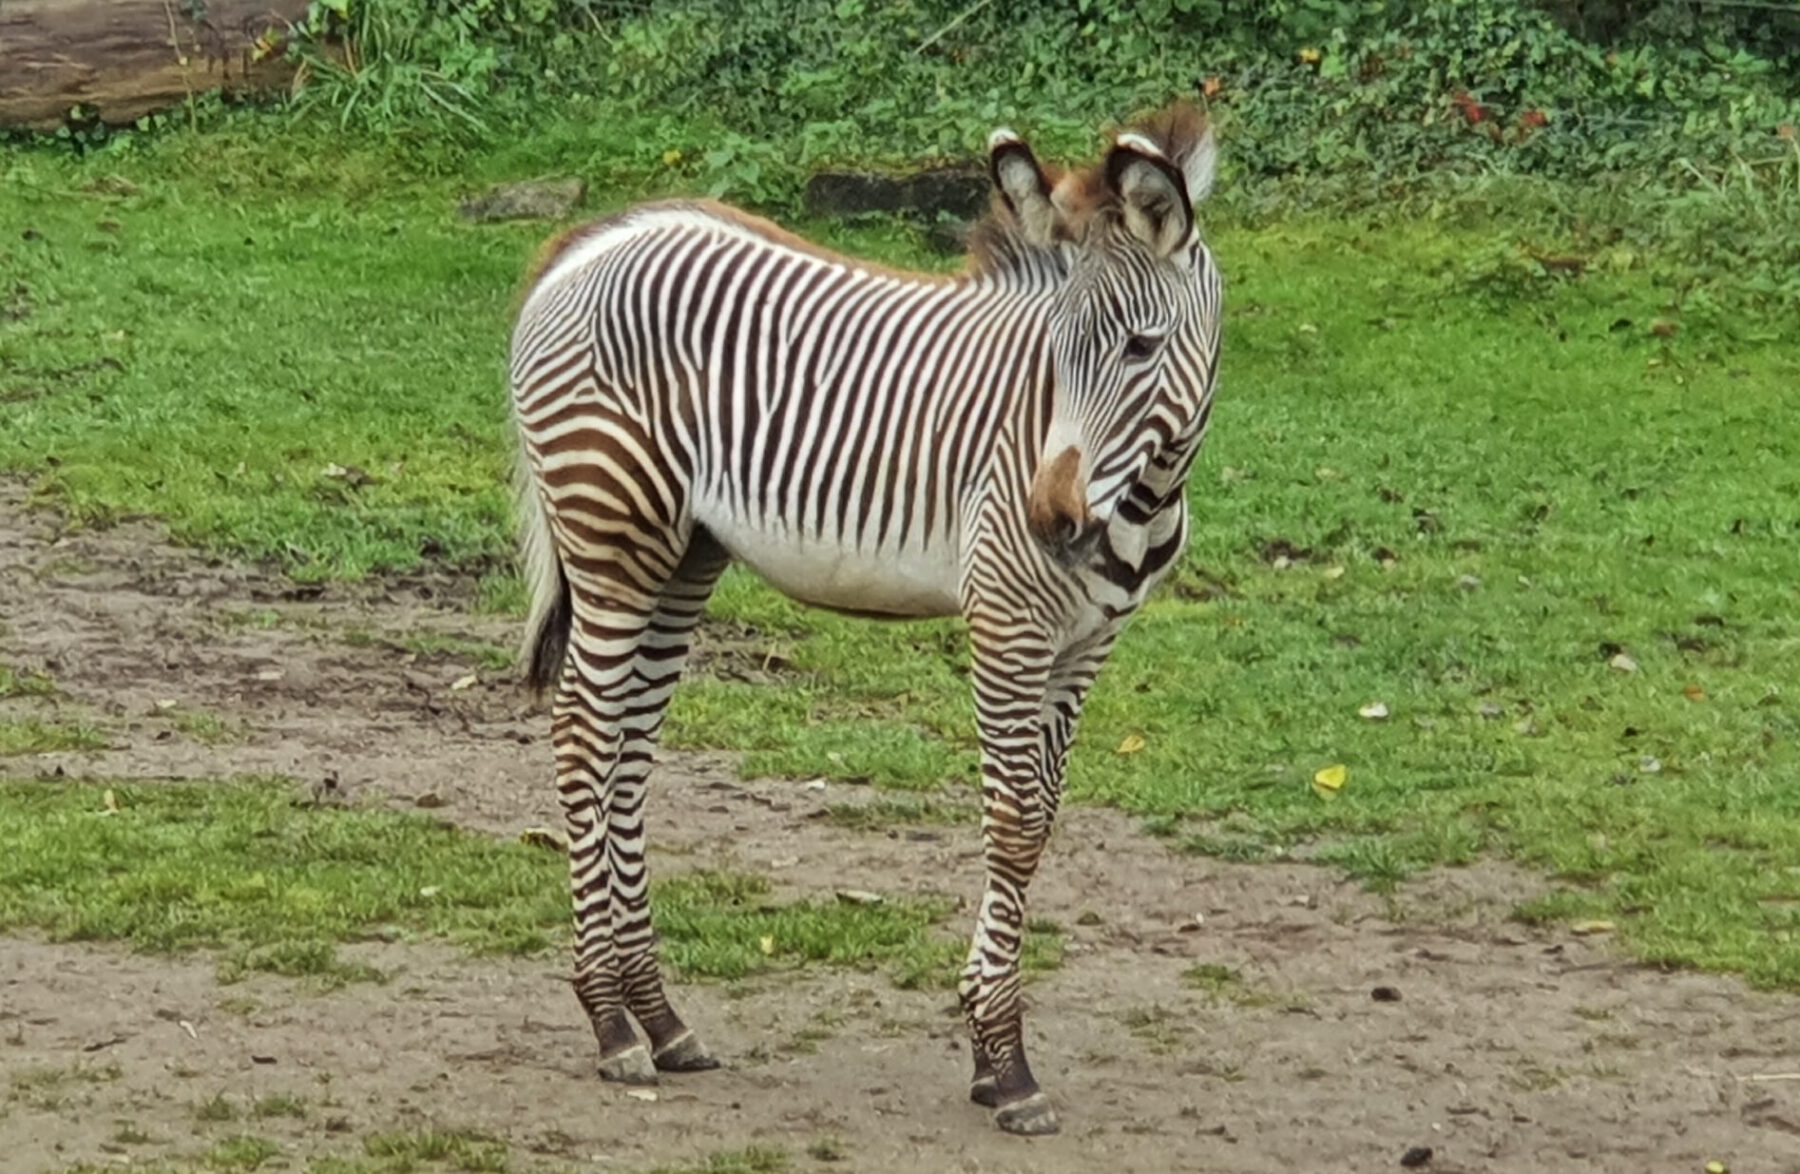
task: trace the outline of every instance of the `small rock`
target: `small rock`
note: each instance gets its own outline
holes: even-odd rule
[[[869,891],[849,889],[837,890],[836,896],[839,900],[849,904],[869,906],[882,904],[884,899],[881,895]]]
[[[1487,720],[1497,720],[1504,716],[1505,710],[1503,706],[1492,702],[1488,702],[1481,705],[1478,710],[1478,715]]]
[[[255,679],[261,682],[273,682],[282,680],[285,674],[282,670],[276,669],[261,670],[255,674]]]
[[[991,182],[984,169],[976,167],[945,167],[898,175],[848,171],[822,171],[809,178],[803,197],[808,211],[816,215],[839,216],[876,213],[939,217],[945,215],[970,221],[984,215],[990,203]]]
[[[824,791],[828,785],[823,778],[810,780],[803,784],[804,789],[811,791]]]
[[[1613,922],[1606,920],[1584,920],[1571,923],[1569,927],[1570,932],[1579,936],[1590,936],[1609,933],[1613,931],[1615,927]]]
[[[636,1100],[646,1102],[655,1102],[659,1099],[656,1091],[647,1089],[627,1089],[625,1095]]]
[[[1470,574],[1465,574],[1456,579],[1456,587],[1466,592],[1473,592],[1479,590],[1482,585],[1482,580],[1477,576]]]
[[[444,798],[435,791],[428,791],[417,795],[414,799],[415,806],[424,809],[433,809],[440,808],[446,805]]]
[[[452,691],[465,691],[477,684],[479,679],[477,674],[471,673],[458,678],[449,686]]]
[[[583,203],[587,189],[585,181],[574,178],[502,184],[459,204],[459,215],[474,224],[526,219],[556,220],[565,218]]]
[[[1377,1002],[1399,1002],[1403,998],[1398,988],[1386,985],[1374,987],[1371,991],[1371,998]]]
[[[423,899],[429,900],[434,898],[441,893],[441,886],[433,885],[423,886],[419,891],[419,896]]]
[[[1385,703],[1377,701],[1363,706],[1358,710],[1359,716],[1369,721],[1380,721],[1389,718],[1389,710]]]
[[[1400,1165],[1405,1168],[1422,1168],[1431,1162],[1434,1152],[1432,1148],[1427,1146],[1415,1146],[1407,1150],[1400,1159]]]
[[[1662,771],[1663,765],[1658,758],[1646,755],[1640,761],[1640,770],[1646,774],[1656,774]]]
[[[253,1063],[261,1065],[273,1065],[278,1061],[274,1055],[258,1054],[252,1054],[250,1057]]]
[[[1608,666],[1615,671],[1628,674],[1636,672],[1640,669],[1637,661],[1625,652],[1618,652],[1609,659]]]

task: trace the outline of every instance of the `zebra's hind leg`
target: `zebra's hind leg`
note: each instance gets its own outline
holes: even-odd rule
[[[636,668],[638,687],[624,730],[624,745],[612,787],[608,839],[621,854],[614,870],[614,933],[626,1006],[649,1038],[651,1060],[657,1071],[690,1072],[717,1068],[720,1064],[669,1003],[660,974],[647,892],[647,862],[642,850],[645,781],[652,765],[666,708],[684,668],[694,630],[729,557],[704,529],[695,532],[678,569],[668,582],[638,646]]]
[[[575,943],[574,990],[595,1032],[600,1054],[599,1073],[607,1079],[640,1084],[655,1081],[655,1068],[627,1013],[612,925],[613,864],[608,844],[607,793],[618,759],[620,739],[607,716],[611,706],[600,703],[607,691],[594,685],[601,668],[589,650],[571,648],[556,694],[553,739],[556,750],[556,780],[567,829]]]
[[[986,883],[970,953],[958,988],[978,1055],[971,1099],[994,1109],[995,1122],[1005,1132],[1046,1135],[1059,1129],[1056,1112],[1033,1076],[1024,1050],[1020,968],[1025,924],[1026,892],[1049,835],[1050,809],[1040,783],[1042,748],[1040,720],[1052,661],[1051,644],[1038,633],[1012,624],[990,624],[971,616],[976,705],[982,740],[983,824]]]
[[[656,1053],[669,1045],[669,1024],[655,1016],[639,1017],[645,984],[642,959],[649,928],[644,886],[646,877],[641,811],[657,733],[674,680],[668,668],[665,592],[684,577],[686,537],[638,532],[629,543],[616,537],[604,558],[583,559],[565,552],[572,619],[569,648],[558,690],[553,728],[560,791],[568,827],[576,944],[575,989],[597,1035],[601,1076],[625,1083],[653,1083],[657,1078]],[[640,1039],[634,1019],[650,1034],[650,1047]]]

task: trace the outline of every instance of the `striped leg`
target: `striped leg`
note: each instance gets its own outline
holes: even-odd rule
[[[614,855],[610,843],[610,808],[624,740],[620,724],[629,708],[637,643],[649,619],[645,609],[601,602],[602,596],[571,581],[574,634],[555,699],[553,729],[559,794],[564,808],[568,836],[575,937],[575,990],[596,1034],[600,1052],[599,1071],[604,1078],[639,1084],[655,1079],[654,1067],[628,1016],[614,936]]]
[[[1049,835],[1050,808],[1040,782],[1041,742],[1040,721],[1053,660],[1050,644],[1034,627],[972,621],[976,707],[982,744],[983,825],[986,884],[969,956],[958,988],[978,1059],[975,1099],[994,1108],[997,1125],[1010,1133],[1049,1134],[1058,1128],[1056,1114],[1031,1073],[1024,1051],[1020,971],[1027,889]]]
[[[613,929],[626,1006],[649,1038],[652,1062],[657,1070],[676,1072],[716,1069],[719,1063],[669,1003],[661,979],[648,900],[643,811],[645,787],[668,703],[682,675],[695,626],[730,558],[708,534],[697,533],[679,570],[662,592],[658,607],[638,647],[636,670],[641,686],[625,724],[624,744],[614,778],[607,839],[614,854]]]
[[[690,544],[676,534],[653,534],[634,527],[613,529],[590,558],[564,548],[573,618],[569,651],[557,693],[553,729],[560,791],[568,828],[575,927],[575,989],[597,1035],[601,1076],[627,1083],[649,1083],[657,1079],[653,1052],[640,1041],[632,1015],[642,1007],[653,1047],[668,1048],[686,1029],[661,1000],[649,943],[641,809],[655,741],[680,662],[670,652],[676,642],[684,653],[686,637],[719,571],[704,557],[704,585],[690,581],[682,549]]]
[[[1046,842],[1051,833],[1063,793],[1067,764],[1085,698],[1110,653],[1122,625],[1110,625],[1100,633],[1059,653],[1052,664],[1038,722],[1040,781],[1040,796],[1044,809],[1042,837]],[[996,1109],[1001,1103],[1001,1092],[996,1069],[984,1048],[974,1048],[974,1074],[969,1095],[974,1102]],[[1011,1029],[1022,1035],[1022,1024]]]

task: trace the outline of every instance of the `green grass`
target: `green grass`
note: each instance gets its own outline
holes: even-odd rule
[[[0,664],[0,699],[50,696],[56,692],[54,682],[47,674],[35,671],[21,671],[4,664]]]
[[[382,976],[341,956],[341,943],[396,935],[450,940],[482,953],[531,953],[563,941],[568,920],[566,867],[556,854],[451,828],[413,813],[318,808],[297,803],[294,789],[282,783],[248,781],[236,784],[113,786],[116,811],[108,811],[102,787],[87,785],[0,782],[0,932],[34,927],[59,940],[123,941],[149,952],[219,951],[222,976],[267,972],[337,983]],[[677,978],[734,979],[805,964],[886,968],[902,985],[949,985],[964,947],[962,922],[947,918],[951,902],[892,899],[868,906],[835,900],[779,901],[763,879],[710,871],[659,880],[652,899],[665,962]],[[1053,928],[1038,926],[1030,941],[1029,964],[1037,971],[1057,965],[1061,943]],[[203,1120],[231,1120],[240,1114],[236,1104],[217,1097],[196,1110]]]
[[[779,1174],[792,1168],[786,1151],[771,1147],[753,1146],[746,1149],[717,1152],[697,1163],[656,1167],[648,1174]]]
[[[1800,718],[1792,683],[1800,678],[1800,351],[1788,326],[1683,310],[1678,269],[1608,244],[1605,221],[1557,243],[1591,262],[1579,278],[1559,278],[1520,258],[1572,223],[1490,185],[1491,203],[1395,225],[1321,218],[1209,228],[1228,280],[1227,346],[1213,440],[1193,479],[1194,541],[1177,575],[1128,632],[1094,696],[1072,767],[1071,796],[1155,819],[1176,845],[1230,859],[1304,856],[1384,887],[1426,868],[1498,853],[1551,877],[1558,892],[1529,916],[1606,915],[1642,959],[1741,972],[1758,984],[1800,987]],[[485,574],[484,607],[517,608],[506,517],[505,338],[517,277],[546,226],[463,227],[452,216],[450,182],[396,176],[368,149],[308,150],[303,142],[180,136],[87,160],[23,152],[1,165],[0,219],[39,234],[0,241],[29,312],[0,328],[0,466],[33,474],[45,499],[85,521],[150,510],[187,540],[320,579],[446,563]],[[700,679],[678,694],[667,736],[673,745],[744,750],[750,773],[856,778],[919,791],[971,783],[977,762],[961,641],[953,624],[880,625],[806,612],[735,572],[720,589],[715,616],[780,635],[793,671],[765,684]],[[908,231],[799,227],[890,262],[927,263]],[[609,132],[557,127],[544,142],[607,175]],[[542,167],[541,143],[472,164],[471,178]],[[1335,802],[1314,793],[1313,772],[1340,762],[1350,777]],[[95,178],[116,171],[138,188],[123,198],[92,190]],[[592,203],[611,207],[636,193],[603,190]],[[1378,700],[1392,716],[1369,722],[1357,710]],[[1622,650],[1638,671],[1608,667]]]
[[[192,741],[209,746],[217,746],[243,740],[246,731],[240,726],[216,714],[206,711],[177,711],[172,714],[170,720],[175,729]]]
[[[109,744],[107,737],[100,731],[84,722],[45,721],[32,718],[15,720],[0,717],[0,757],[68,751],[104,750]]]

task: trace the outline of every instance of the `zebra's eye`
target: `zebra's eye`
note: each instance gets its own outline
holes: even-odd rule
[[[1133,334],[1127,338],[1123,351],[1123,357],[1127,362],[1140,363],[1148,360],[1157,352],[1163,340],[1160,336],[1137,334]]]

